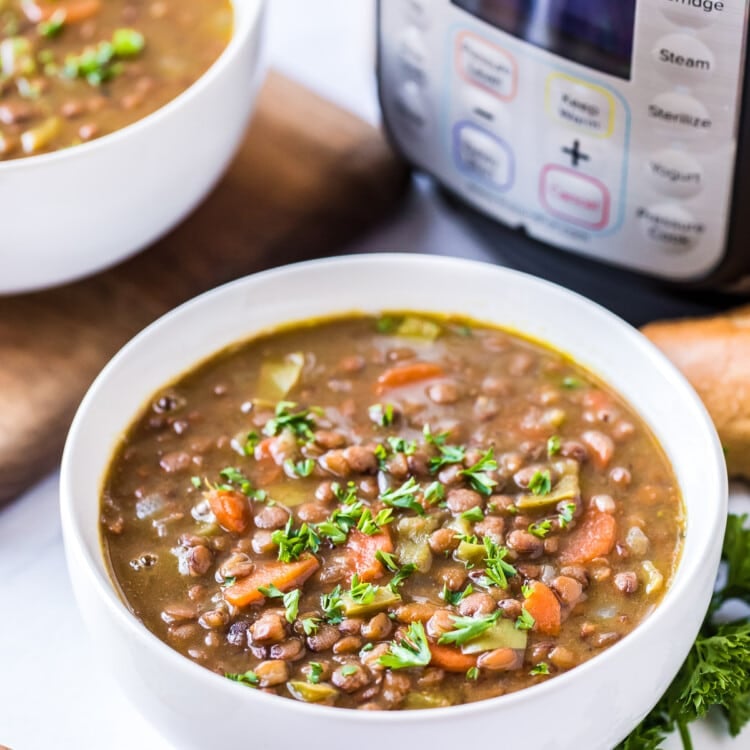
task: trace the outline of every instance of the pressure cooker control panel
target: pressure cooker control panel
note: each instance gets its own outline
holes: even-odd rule
[[[669,278],[690,279],[710,271],[722,258],[733,184],[745,36],[745,3],[738,0],[573,0],[567,2],[548,0],[380,0],[380,87],[387,125],[398,146],[415,163],[481,210],[550,244]]]

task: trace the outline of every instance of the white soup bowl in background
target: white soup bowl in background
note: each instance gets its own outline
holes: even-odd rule
[[[135,123],[90,142],[54,152],[0,162],[0,294],[25,292],[76,279],[114,264],[147,246],[171,229],[203,199],[227,167],[245,131],[262,78],[261,50],[265,0],[233,0],[235,30],[227,47],[203,76],[176,98]]]

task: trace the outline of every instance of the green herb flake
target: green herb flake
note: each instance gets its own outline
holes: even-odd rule
[[[380,501],[390,507],[414,511],[420,515],[424,515],[425,511],[423,507],[417,500],[417,494],[421,492],[421,488],[414,478],[411,477],[399,487],[385,492],[380,495]]]
[[[564,389],[569,390],[574,390],[580,388],[585,384],[578,378],[573,376],[566,376],[562,381],[561,385]]]
[[[460,514],[461,518],[468,520],[472,522],[479,522],[483,520],[485,516],[482,508],[477,506]]]
[[[225,673],[225,677],[230,680],[246,685],[246,686],[255,688],[260,684],[260,680],[256,673],[252,671],[248,671],[240,674],[230,673]]]
[[[318,684],[320,680],[323,673],[323,666],[318,662],[313,661],[308,663],[309,669],[307,676],[307,681],[312,684]]]
[[[534,473],[529,482],[528,488],[535,496],[545,496],[550,494],[552,488],[551,475],[549,470],[538,471]]]
[[[202,482],[201,478],[197,476],[193,476],[190,481],[191,481],[192,486],[197,489],[200,489],[202,486]]]
[[[301,623],[303,630],[306,636],[314,635],[318,631],[319,627],[320,619],[315,617],[309,617],[303,619]]]
[[[369,407],[368,411],[368,415],[371,421],[377,425],[383,427],[388,427],[393,425],[395,419],[394,406],[390,404],[375,404]]]
[[[490,447],[475,464],[470,467],[459,472],[459,476],[466,478],[473,489],[483,495],[488,496],[492,494],[493,488],[497,485],[497,481],[491,477],[489,473],[497,470],[498,466],[494,456],[494,451]]]
[[[346,677],[351,676],[357,673],[360,668],[356,665],[352,664],[348,664],[341,667],[341,672],[342,676]]]
[[[548,439],[547,444],[547,453],[550,458],[560,453],[561,449],[561,438],[557,435],[553,435]]]
[[[315,468],[316,464],[314,460],[308,458],[295,462],[291,459],[287,459],[284,463],[284,467],[288,475],[295,475],[302,478],[310,477]]]
[[[531,669],[529,674],[532,676],[546,675],[550,675],[550,670],[549,665],[545,662],[540,662]]]
[[[559,512],[558,517],[560,528],[566,528],[573,520],[577,506],[573,503],[566,503]]]
[[[142,52],[145,47],[145,38],[141,33],[133,29],[127,28],[119,28],[114,31],[112,39],[112,44],[115,55],[121,58],[128,58],[136,56]]]
[[[343,610],[342,597],[343,593],[340,585],[337,585],[330,593],[321,595],[320,600],[321,608],[324,614],[326,621],[331,624],[340,624],[343,620]]]
[[[497,545],[493,540],[488,537],[484,537],[483,542],[485,549],[485,575],[483,582],[491,585],[495,585],[503,589],[508,589],[508,578],[517,575],[516,568],[505,560],[509,552],[507,548]]]
[[[443,633],[440,637],[438,642],[441,644],[451,644],[459,646],[463,645],[479,637],[495,624],[502,614],[500,610],[489,615],[481,617],[470,617],[450,616],[454,622],[453,630]]]
[[[304,523],[296,530],[293,525],[293,519],[291,515],[284,529],[279,529],[273,532],[271,539],[278,547],[278,559],[283,562],[290,562],[298,559],[306,551],[317,552],[320,546],[320,537],[314,527]]]
[[[379,663],[383,666],[393,669],[402,669],[423,667],[428,665],[431,660],[431,654],[423,624],[419,622],[414,622],[409,627],[404,637],[390,643],[388,652],[379,658]]]
[[[474,591],[473,586],[470,582],[463,591],[454,592],[449,590],[446,583],[444,585],[439,598],[443,599],[448,604],[456,606]]]
[[[301,409],[296,402],[282,401],[275,406],[275,417],[267,421],[263,429],[263,434],[271,437],[279,435],[284,429],[289,429],[300,442],[308,443],[314,441],[314,429],[316,425],[315,419],[312,415],[315,409]]]
[[[219,472],[221,478],[230,484],[231,488],[239,489],[245,495],[250,496],[253,492],[252,482],[238,469],[233,467],[226,467]]]
[[[531,630],[534,626],[536,621],[530,613],[523,607],[520,615],[517,619],[515,623],[516,629],[521,630]]]
[[[478,667],[472,667],[467,670],[466,675],[466,679],[473,681],[476,681],[478,678],[480,673]]]
[[[528,528],[528,532],[537,537],[543,539],[549,534],[552,528],[552,522],[548,519],[544,519],[543,521],[530,524]]]
[[[47,21],[41,21],[37,26],[37,30],[40,35],[46,38],[53,38],[58,36],[62,31],[64,27],[66,18],[66,13],[64,9],[57,9]]]

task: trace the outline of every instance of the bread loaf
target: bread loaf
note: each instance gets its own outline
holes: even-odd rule
[[[725,450],[729,474],[738,477],[750,478],[750,306],[708,318],[660,322],[647,325],[641,331],[682,371],[701,397],[715,424]]]

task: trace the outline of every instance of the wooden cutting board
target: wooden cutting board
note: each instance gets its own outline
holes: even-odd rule
[[[408,169],[394,156],[378,130],[277,73],[271,73],[262,91],[252,125],[232,167],[208,200],[182,225],[149,250],[108,271],[91,278],[50,291],[0,299],[0,504],[16,496],[56,466],[69,424],[82,395],[104,364],[129,338],[161,314],[198,293],[246,274],[295,260],[334,254],[355,236],[383,218],[397,206],[408,185]]]

